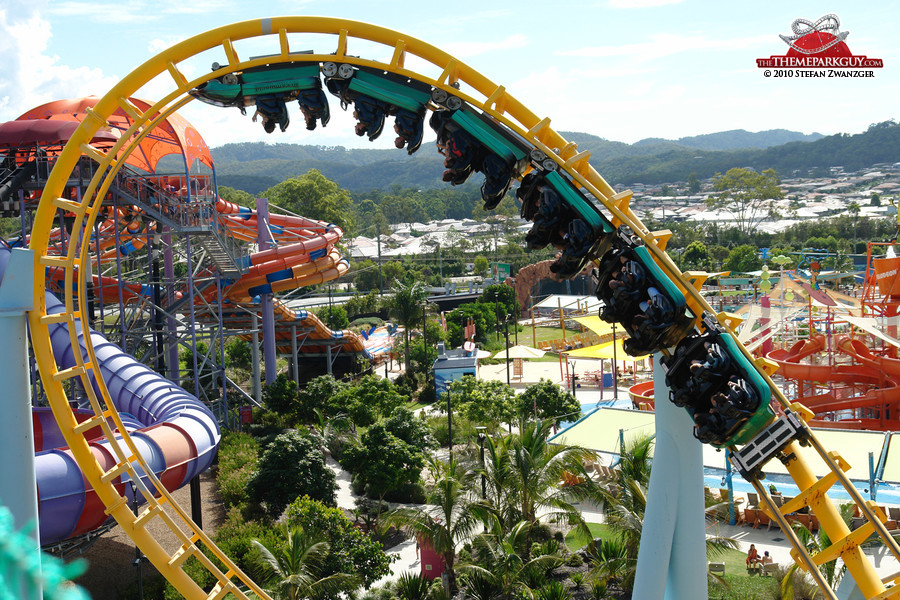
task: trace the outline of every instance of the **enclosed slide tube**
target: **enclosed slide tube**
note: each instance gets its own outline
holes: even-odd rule
[[[167,490],[178,489],[211,465],[220,439],[220,431],[212,413],[195,397],[145,366],[97,333],[90,330],[99,368],[114,404],[141,454]],[[48,408],[35,408],[33,414],[35,433],[35,465],[39,504],[41,545],[51,544],[95,530],[108,519],[102,503],[88,484],[69,449],[65,447],[61,433]],[[75,366],[68,328],[63,323],[49,326],[55,356],[62,358],[60,370]],[[116,465],[115,455],[98,429],[96,437],[90,443],[94,456],[105,470]],[[126,473],[112,482],[132,502],[133,493]],[[56,297],[47,294],[47,314],[62,312],[64,306]],[[7,248],[0,248],[0,276],[5,273],[11,252]],[[78,421],[91,417],[90,411],[75,411]],[[147,478],[141,477],[147,489],[154,490]],[[80,352],[86,353],[82,342]],[[138,503],[144,502],[139,493]]]

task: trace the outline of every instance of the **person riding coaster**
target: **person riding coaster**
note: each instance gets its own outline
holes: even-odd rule
[[[396,111],[396,116],[394,130],[398,137],[395,140],[395,147],[401,149],[405,146],[409,155],[417,151],[421,144],[423,138],[424,122],[424,107],[418,114],[405,109],[399,108]]]
[[[551,185],[547,184],[543,179],[532,172],[525,176],[522,183],[517,191],[517,196],[522,203],[520,214],[527,220],[531,220],[535,223],[526,236],[526,249],[530,251],[544,248],[549,244],[560,249],[565,248],[567,244],[566,237],[567,224],[574,220],[575,214],[561,198]]]
[[[322,127],[326,126],[330,119],[330,114],[328,102],[323,90],[320,88],[300,91],[297,99],[301,111],[304,116],[307,130],[314,130],[317,124],[317,120],[321,122]]]
[[[619,236],[612,240],[612,248],[603,255],[595,272],[597,282],[596,295],[603,303],[599,313],[602,320],[609,322],[619,322],[631,336],[622,344],[627,354],[634,356],[641,356],[676,344],[690,326],[690,320],[683,310],[683,298],[680,304],[668,295],[671,291],[651,273],[650,265],[643,264],[648,260],[646,253],[640,254],[639,247]],[[626,233],[620,227],[620,235]]]
[[[568,231],[564,238],[565,247],[558,258],[550,266],[550,271],[563,278],[570,278],[576,275],[584,269],[590,259],[589,252],[596,242],[600,234],[595,231],[581,219],[576,218],[569,222]]]
[[[281,97],[276,95],[262,95],[256,97],[256,112],[252,118],[255,123],[257,115],[262,117],[262,123],[264,130],[268,133],[272,133],[277,124],[282,132],[286,130],[290,122],[289,116],[285,100]]]
[[[669,399],[675,404],[688,409],[695,423],[694,435],[703,443],[721,444],[737,431],[760,407],[760,395],[739,367],[737,361],[731,357],[718,332],[690,335],[681,341],[671,355],[662,359],[663,366],[666,371],[666,383],[670,389]]]
[[[515,174],[513,167],[500,157],[490,151],[479,141],[452,118],[454,111],[440,110],[433,113],[428,123],[437,135],[436,145],[439,151],[445,158],[444,165],[447,170],[443,174],[442,179],[454,185],[464,183],[473,172],[481,172],[486,176],[481,189],[481,194],[484,201],[484,210],[492,210],[497,206],[509,189]]]
[[[351,104],[355,105],[353,115],[358,122],[354,130],[358,136],[367,136],[370,141],[377,139],[382,133],[386,117],[396,115],[394,129],[398,137],[394,140],[395,146],[399,149],[406,147],[409,155],[413,153],[420,147],[423,135],[424,106],[417,112],[398,107],[385,101],[361,93],[350,88],[350,79],[331,77],[326,79],[326,86],[332,94],[339,98],[344,109]]]
[[[341,100],[342,108],[346,109],[349,105],[354,104],[353,116],[358,122],[355,128],[355,133],[359,136],[367,136],[370,141],[377,139],[383,130],[385,117],[390,113],[391,106],[385,102],[365,95],[350,89],[350,80],[336,77],[332,77],[325,80],[326,86],[330,92]]]

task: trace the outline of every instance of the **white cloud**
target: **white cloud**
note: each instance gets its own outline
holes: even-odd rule
[[[4,75],[0,82],[0,121],[11,120],[30,109],[52,100],[85,96],[90,94],[101,95],[115,83],[115,79],[104,74],[102,69],[83,67],[72,68],[60,63],[59,56],[46,54],[52,34],[50,23],[41,18],[35,10],[18,11],[17,15],[3,8],[0,12],[0,52],[4,57]]]
[[[149,42],[147,47],[149,52],[152,54],[157,54],[173,46],[183,40],[183,38],[177,37],[171,37],[167,39],[155,38]]]
[[[143,22],[157,18],[154,11],[144,2],[140,0],[134,0],[112,3],[89,3],[73,0],[49,3],[46,12],[50,15],[56,17],[80,17],[92,22],[121,24]]]

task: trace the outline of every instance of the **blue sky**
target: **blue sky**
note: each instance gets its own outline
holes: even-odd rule
[[[758,2],[750,3],[674,0],[528,1],[492,9],[483,1],[458,0],[452,3],[367,2],[191,0],[45,1],[6,0],[0,7],[0,121],[11,120],[32,107],[53,99],[105,93],[114,82],[167,46],[201,32],[236,21],[285,14],[323,15],[366,21],[413,35],[458,57],[506,89],[539,116],[549,116],[556,130],[574,130],[629,143],[648,137],[675,138],[732,129],[761,130],[779,128],[827,134],[862,132],[869,124],[900,117],[896,108],[900,94],[900,36],[896,35],[899,2]],[[838,15],[852,53],[882,58],[885,65],[872,79],[805,79],[765,78],[754,59],[787,51],[777,34],[790,34],[791,24],[798,16],[813,21],[829,11]],[[349,117],[334,118],[325,130],[307,133],[297,112],[287,133],[267,135],[235,109],[215,109],[194,103],[182,111],[213,147],[231,141],[262,141],[367,147],[369,143],[354,135]],[[375,147],[391,147],[392,136],[385,133]],[[332,113],[341,111],[334,101]]]

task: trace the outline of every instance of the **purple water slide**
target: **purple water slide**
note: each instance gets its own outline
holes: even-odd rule
[[[98,369],[106,384],[112,400],[141,455],[166,489],[173,490],[184,485],[211,465],[220,439],[220,432],[213,414],[194,396],[139,362],[95,331],[89,330]],[[55,420],[47,408],[36,408],[33,413],[35,436],[35,463],[39,502],[41,544],[52,544],[96,529],[107,520],[103,505],[85,478],[64,441]],[[60,370],[75,366],[74,353],[67,325],[55,324],[50,326],[51,343]],[[96,429],[86,434],[93,453],[102,467],[107,470],[117,464],[109,443]],[[133,500],[129,476],[125,474],[112,482],[122,494]],[[48,315],[62,312],[65,306],[49,293],[46,301]],[[0,277],[4,274],[11,253],[8,249],[0,247]],[[78,322],[79,351],[85,356],[84,333]],[[92,412],[79,410],[75,416],[80,421],[90,417]],[[139,468],[139,475],[146,488],[156,492]],[[92,374],[92,385],[98,389]],[[139,504],[144,499],[138,494]]]

